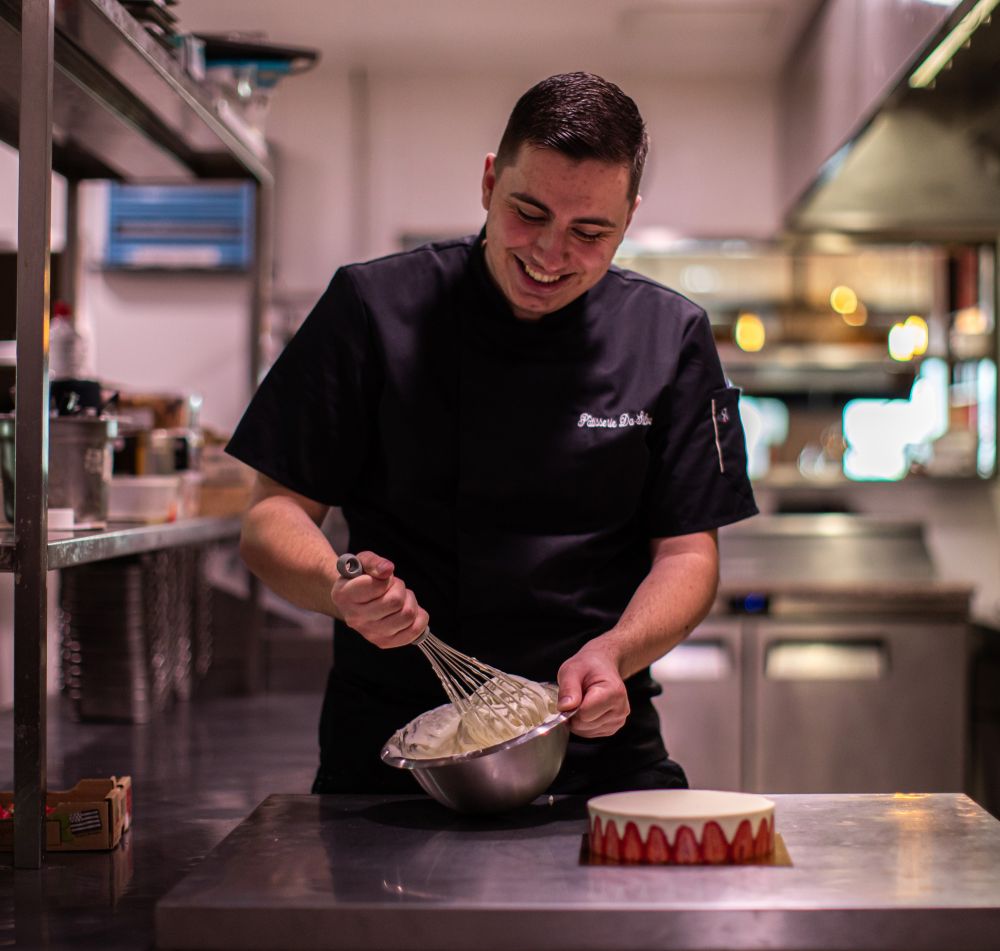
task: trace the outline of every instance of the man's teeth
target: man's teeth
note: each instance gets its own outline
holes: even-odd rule
[[[532,279],[541,283],[553,283],[560,279],[560,275],[546,275],[535,271],[530,267],[522,262],[525,271]]]

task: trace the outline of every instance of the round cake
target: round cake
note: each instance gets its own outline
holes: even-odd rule
[[[762,796],[736,792],[682,789],[621,792],[594,797],[588,803],[590,826],[589,842],[591,855],[610,862],[660,864],[718,864],[751,862],[769,856],[774,850],[774,802]]]

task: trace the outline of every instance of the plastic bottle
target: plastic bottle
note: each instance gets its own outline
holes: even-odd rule
[[[50,327],[49,374],[51,380],[72,379],[85,379],[87,375],[87,341],[77,330],[72,320],[72,311],[65,301],[56,301],[53,307],[53,314]]]

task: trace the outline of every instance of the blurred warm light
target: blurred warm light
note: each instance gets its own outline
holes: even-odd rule
[[[921,333],[917,327],[899,322],[893,325],[888,334],[888,351],[891,358],[900,362],[904,362],[913,359],[921,339]]]
[[[868,316],[868,312],[866,306],[859,301],[855,310],[851,313],[842,313],[841,317],[846,324],[853,327],[858,327],[862,326],[867,322]]]
[[[985,333],[988,328],[986,315],[981,309],[975,306],[971,306],[957,311],[954,320],[954,329],[959,333],[972,335]]]
[[[833,289],[830,296],[830,304],[834,311],[842,315],[854,313],[858,306],[858,299],[856,294],[849,286],[841,285]]]
[[[929,329],[926,321],[918,315],[910,315],[903,324],[904,328],[908,328],[913,340],[913,346],[912,355],[922,355],[927,351],[929,340]]]
[[[766,336],[764,324],[758,315],[748,312],[743,312],[738,317],[734,329],[734,339],[738,347],[746,352],[758,352],[763,348]]]

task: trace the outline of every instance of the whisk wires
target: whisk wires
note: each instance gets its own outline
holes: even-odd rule
[[[536,726],[544,720],[546,714],[534,692],[520,681],[451,647],[437,638],[428,629],[414,643],[424,654],[441,683],[449,699],[456,708],[469,731],[489,742],[498,742],[498,733],[505,723],[521,732]]]

